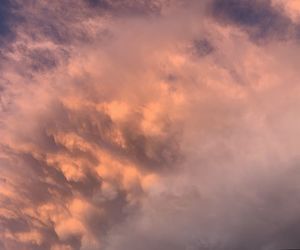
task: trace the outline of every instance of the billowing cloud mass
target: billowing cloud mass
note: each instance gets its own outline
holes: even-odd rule
[[[300,4],[297,0],[46,0],[1,0],[0,9],[0,250],[257,250],[292,249],[300,248],[300,112]]]

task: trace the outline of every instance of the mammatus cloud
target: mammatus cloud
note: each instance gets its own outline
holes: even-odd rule
[[[32,1],[6,0],[0,8],[0,249],[9,250],[169,250],[282,249],[299,248],[299,151],[299,60],[299,9],[296,1],[231,1],[183,1],[179,0],[161,1],[93,1]]]

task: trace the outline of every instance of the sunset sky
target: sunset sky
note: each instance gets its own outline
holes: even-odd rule
[[[0,250],[263,250],[300,249],[300,0],[0,0]]]

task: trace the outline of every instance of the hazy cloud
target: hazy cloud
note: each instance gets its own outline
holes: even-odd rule
[[[232,0],[183,1],[179,0],[163,1],[73,1],[15,1],[3,1],[0,10],[0,38],[6,46],[1,46],[0,63],[0,248],[6,250],[177,250],[289,249],[299,247],[299,140],[299,57],[297,8],[289,2]]]

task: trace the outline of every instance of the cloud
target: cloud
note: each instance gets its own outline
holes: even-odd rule
[[[104,0],[87,0],[88,5],[93,8],[97,8],[101,10],[106,11],[112,12],[119,15],[136,15],[154,13],[159,13],[161,8],[164,3],[164,1],[143,1],[145,0],[139,1],[132,1],[128,0],[122,1],[116,0],[118,1]]]
[[[285,6],[268,1],[119,1],[28,1],[14,10],[23,22],[13,22],[6,16],[11,9],[11,2],[5,2],[1,22],[15,37],[1,48],[0,69],[0,248],[7,250],[84,250],[217,249],[281,249],[298,247],[299,195],[298,172],[299,152],[299,85],[299,46],[297,42],[297,18],[290,15]]]
[[[10,12],[12,7],[10,2],[9,0],[5,0],[1,5],[0,10],[0,33],[2,37],[10,32],[10,27],[8,23],[9,15],[10,17]]]
[[[240,0],[221,1],[217,0],[212,2],[212,6],[211,6],[213,15],[222,22],[228,22],[236,25],[247,32],[253,40],[259,40],[271,37],[271,40],[274,36],[277,39],[285,39],[291,36],[296,36],[298,39],[299,28],[299,24],[295,23],[286,15],[284,13],[279,5],[277,6],[273,5],[271,1],[267,0],[250,1],[246,0],[238,1]]]

